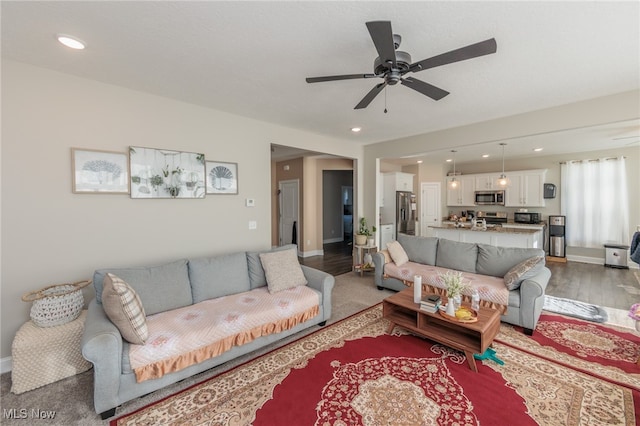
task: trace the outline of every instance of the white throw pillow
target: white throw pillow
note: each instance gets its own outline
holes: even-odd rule
[[[261,253],[259,256],[265,273],[268,289],[270,293],[276,293],[293,287],[306,285],[308,283],[298,261],[296,249],[294,248],[287,250],[270,252],[268,253]]]
[[[398,241],[393,241],[388,243],[387,244],[387,249],[392,259],[397,266],[401,266],[409,261],[408,255]]]
[[[111,273],[107,273],[104,278],[103,283],[102,302],[103,308],[109,318],[119,330],[123,338],[129,342],[135,344],[144,344],[148,337],[148,330],[144,308],[138,295],[126,282]]]
[[[544,266],[544,256],[534,256],[523,261],[511,268],[504,277],[505,286],[510,290],[517,290],[520,286],[521,282],[536,275]]]

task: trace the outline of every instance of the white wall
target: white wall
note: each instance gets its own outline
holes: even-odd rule
[[[270,144],[274,143],[359,159],[363,148],[342,140],[337,140],[244,118],[209,109],[10,61],[2,61],[2,243],[0,357],[8,357],[15,332],[29,317],[30,304],[20,301],[22,294],[53,284],[91,278],[95,268],[153,264],[174,259],[271,247]],[[127,152],[130,145],[205,153],[207,160],[238,162],[239,195],[218,195],[196,200],[131,199],[126,195],[101,195],[71,194],[71,147]],[[245,208],[245,198],[255,198],[255,208]],[[257,220],[258,230],[248,230],[248,220]],[[86,290],[86,300],[94,296],[92,290]]]

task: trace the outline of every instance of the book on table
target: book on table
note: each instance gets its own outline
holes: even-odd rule
[[[437,312],[441,303],[441,297],[435,294],[431,294],[421,298],[420,309],[428,312],[433,313]]]

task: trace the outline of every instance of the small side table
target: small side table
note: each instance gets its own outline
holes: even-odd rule
[[[357,274],[358,271],[362,277],[365,272],[374,270],[373,264],[366,266],[364,260],[365,254],[374,254],[377,250],[377,245],[354,245],[356,251],[355,256],[356,262],[354,266],[354,270]]]
[[[78,318],[68,323],[52,327],[40,327],[29,321],[21,326],[12,343],[12,382],[11,393],[20,394],[77,374],[86,371],[91,368],[91,363],[84,359],[81,352],[81,341],[87,312],[85,309]]]

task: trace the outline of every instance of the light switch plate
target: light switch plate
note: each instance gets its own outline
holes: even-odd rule
[[[251,198],[247,198],[246,201],[246,207],[254,207],[255,205],[255,199]]]
[[[249,221],[249,228],[250,230],[254,230],[257,229],[257,222],[255,221]]]

